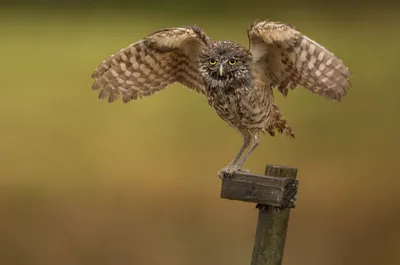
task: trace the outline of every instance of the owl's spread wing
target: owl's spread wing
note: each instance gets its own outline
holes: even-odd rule
[[[124,103],[139,97],[150,95],[165,88],[174,82],[178,82],[198,92],[204,93],[204,85],[201,77],[197,69],[197,58],[202,49],[209,45],[209,39],[199,27],[195,26],[188,26],[188,27],[164,29],[153,33],[121,50],[117,53],[112,55],[101,63],[92,75],[94,82],[92,86],[93,91],[100,89],[99,98],[108,98],[108,102],[113,102],[121,95]]]
[[[341,60],[328,50],[319,44],[312,40],[290,25],[278,22],[268,21],[256,22],[249,28],[248,33],[251,51],[257,72],[264,74],[266,79],[272,87],[276,87],[286,97],[289,88],[293,90],[299,85],[307,88],[312,92],[333,100],[340,101],[350,87],[349,79],[350,73],[348,69]]]

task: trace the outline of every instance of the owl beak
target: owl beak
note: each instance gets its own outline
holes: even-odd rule
[[[222,76],[223,76],[224,68],[223,70],[223,65],[220,65],[219,70],[219,75]]]

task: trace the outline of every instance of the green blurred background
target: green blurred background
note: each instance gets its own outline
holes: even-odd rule
[[[205,98],[176,84],[153,97],[123,105],[120,101],[111,104],[97,99],[97,93],[91,90],[91,73],[105,57],[156,30],[162,28],[196,23],[215,39],[232,39],[247,46],[246,30],[253,20],[267,18],[291,23],[338,55],[351,68],[353,88],[340,105],[318,97],[303,89],[292,92],[286,99],[277,94],[275,99],[298,137],[294,141],[283,137],[263,137],[260,145],[245,165],[254,172],[262,173],[267,162],[299,167],[300,188],[297,207],[291,214],[284,260],[284,265],[400,265],[400,180],[397,167],[399,162],[399,86],[400,9],[393,4],[376,1],[331,2],[321,1],[194,1],[146,1],[86,2],[24,1],[2,1],[0,7],[0,47],[2,90],[0,111],[0,265],[71,265],[136,264],[191,265],[220,264],[241,265],[250,263],[257,214],[254,205],[219,199],[220,181],[215,173],[232,159],[242,144],[241,136],[223,122],[207,104]]]

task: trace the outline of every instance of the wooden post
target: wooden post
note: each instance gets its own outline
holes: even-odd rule
[[[257,175],[249,173],[235,172],[232,177],[223,179],[221,193],[221,197],[232,200],[238,200],[248,202],[255,202],[259,211],[258,221],[257,225],[251,265],[281,265],[283,257],[287,229],[290,212],[290,208],[295,208],[298,183],[296,179],[297,173],[297,169],[278,165],[267,165],[265,175]]]

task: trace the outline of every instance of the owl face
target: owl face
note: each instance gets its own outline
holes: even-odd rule
[[[200,72],[202,75],[206,84],[213,87],[217,86],[222,87],[240,86],[251,81],[251,54],[244,47],[229,41],[215,42],[211,47],[207,48],[200,54],[199,59]]]

